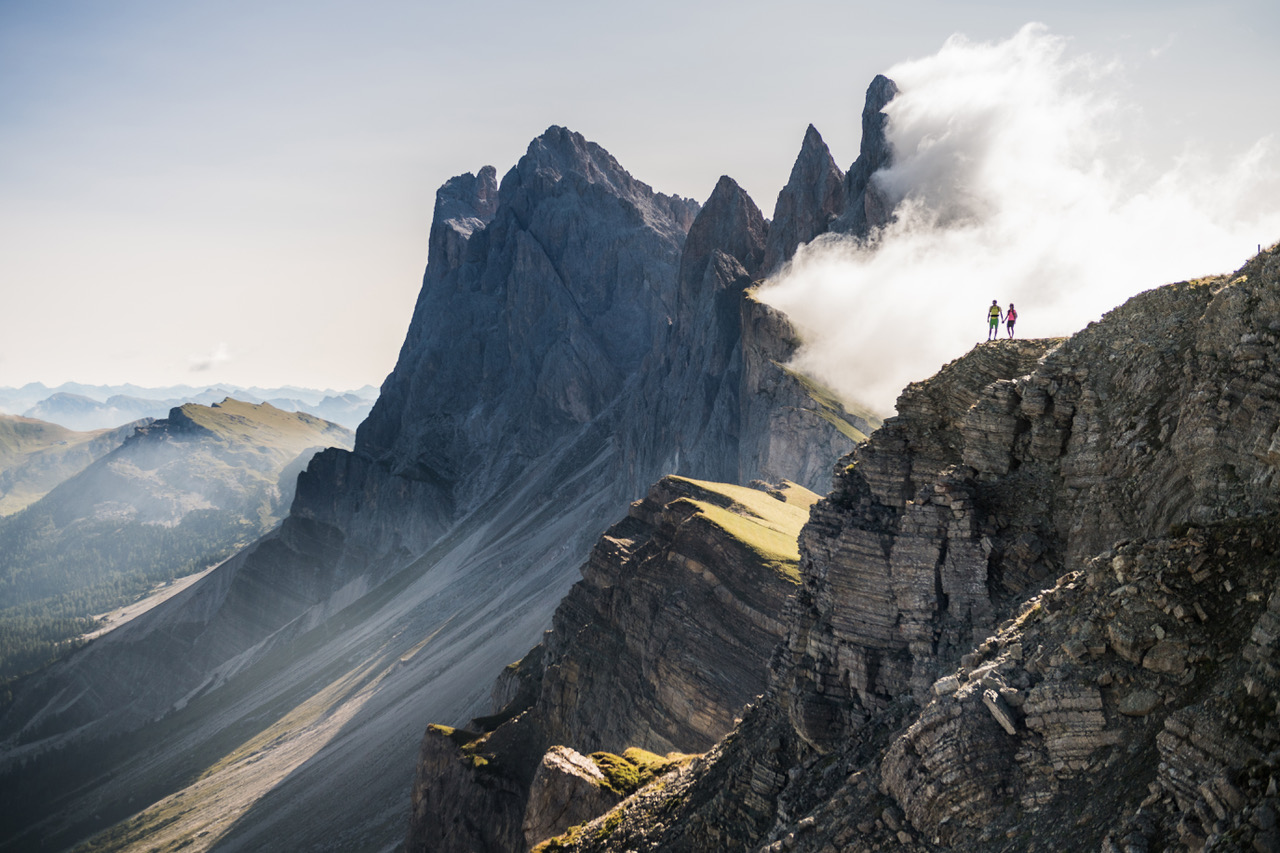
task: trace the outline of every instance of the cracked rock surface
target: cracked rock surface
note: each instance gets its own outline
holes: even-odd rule
[[[1273,247],[1230,276],[1179,283],[1142,293],[1067,340],[987,343],[902,393],[897,415],[840,464],[832,493],[817,506],[800,539],[802,585],[788,612],[786,638],[772,660],[770,687],[733,730],[702,758],[584,827],[565,846],[574,850],[993,850],[1280,850],[1276,814],[1280,769],[1280,493],[1276,490],[1280,416],[1280,252]]]

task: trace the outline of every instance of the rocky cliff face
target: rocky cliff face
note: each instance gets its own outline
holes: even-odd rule
[[[821,406],[824,416],[776,420],[742,392],[751,354],[773,351],[766,343],[741,346],[743,291],[764,253],[765,223],[749,198],[724,181],[706,206],[659,194],[626,173],[604,149],[563,128],[550,128],[500,181],[492,168],[449,181],[439,193],[424,284],[400,358],[350,451],[325,451],[300,475],[292,510],[281,526],[183,593],[28,682],[0,725],[4,748],[0,770],[23,771],[32,799],[7,811],[4,838],[18,847],[38,837],[61,844],[155,803],[116,837],[119,845],[181,843],[253,850],[281,838],[311,849],[349,849],[353,838],[399,839],[416,744],[427,721],[460,722],[482,710],[492,674],[524,652],[544,627],[596,539],[620,508],[669,471],[825,478],[805,445],[852,447],[839,406]],[[783,372],[767,381],[779,400],[815,397]],[[775,445],[787,451],[761,456],[744,466],[740,449]],[[194,786],[191,761],[213,774]]]
[[[764,688],[767,657],[782,635],[780,615],[797,584],[795,538],[817,496],[793,484],[765,491],[672,477],[662,480],[598,541],[579,581],[557,608],[552,628],[536,652],[514,669],[524,687],[492,717],[476,720],[466,736],[436,725],[425,734],[414,790],[413,822],[408,844],[410,850],[524,850],[576,822],[601,813],[618,798],[584,802],[584,794],[601,787],[587,780],[571,788],[583,775],[572,770],[572,755],[637,748],[658,753],[702,751],[731,729],[737,710]],[[575,802],[575,812],[547,806]]]
[[[1270,849],[1278,842],[1274,820],[1277,746],[1274,645],[1278,592],[1275,434],[1280,422],[1280,363],[1273,346],[1280,323],[1280,251],[1272,248],[1233,276],[1176,284],[1141,294],[1067,341],[988,343],[902,394],[898,415],[847,459],[801,537],[802,586],[789,613],[787,638],[774,659],[771,687],[732,734],[702,758],[564,840],[568,849],[928,850],[1183,850]]]

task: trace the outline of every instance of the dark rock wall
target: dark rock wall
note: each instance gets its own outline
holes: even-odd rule
[[[801,537],[804,585],[793,607],[769,692],[729,739],[661,793],[625,804],[605,842],[588,832],[574,849],[760,849],[839,850],[908,849],[1266,849],[1277,840],[1273,818],[1280,728],[1276,725],[1275,604],[1280,567],[1270,544],[1279,528],[1274,439],[1280,420],[1280,361],[1274,346],[1280,323],[1280,253],[1272,249],[1233,276],[1172,285],[1139,295],[1067,341],[987,343],[901,396],[898,415],[850,457]]]
[[[766,225],[762,215],[747,194],[731,179],[723,176],[692,226],[681,258],[675,300],[663,340],[650,356],[626,421],[636,427],[628,431],[633,471],[663,471],[719,481],[746,482],[760,474],[740,471],[739,440],[752,426],[741,421],[742,352],[739,307],[763,254]]]
[[[525,687],[500,692],[517,696],[493,717],[475,720],[473,742],[465,748],[436,728],[425,735],[413,792],[414,812],[407,845],[410,850],[459,851],[478,849],[514,851],[526,849],[520,828],[533,779],[545,752],[554,745],[567,745],[582,753],[603,750],[618,753],[633,746],[661,753],[706,750],[733,726],[735,714],[766,687],[766,661],[784,632],[780,616],[796,584],[765,565],[747,546],[704,518],[693,501],[726,502],[724,497],[686,479],[664,478],[598,541],[578,583],[561,603],[542,645],[510,675]]]

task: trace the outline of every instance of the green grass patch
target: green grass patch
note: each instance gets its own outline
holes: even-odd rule
[[[832,425],[843,435],[855,443],[861,443],[869,437],[843,418],[836,415],[831,409],[821,408],[816,411],[817,415]]]
[[[778,367],[794,379],[799,382],[811,399],[821,408],[816,412],[838,429],[841,433],[855,441],[863,441],[868,437],[850,418],[862,421],[873,431],[882,424],[882,418],[869,408],[846,402],[840,398],[830,389],[802,373],[779,363]]]
[[[799,584],[799,553],[797,541],[801,529],[808,519],[810,508],[820,499],[816,494],[793,483],[785,483],[782,488],[769,493],[751,488],[679,477],[672,479],[697,488],[696,497],[680,498],[672,504],[685,503],[694,507],[700,516],[743,546],[758,562],[789,582]]]
[[[575,825],[562,834],[542,842],[533,847],[531,853],[555,853],[571,849],[585,835],[585,825]]]
[[[796,536],[788,533],[706,502],[683,498],[674,503],[691,503],[703,518],[746,548],[761,564],[791,583],[800,584],[798,543]]]
[[[606,752],[595,752],[589,756],[604,775],[606,780],[604,787],[625,798],[667,772],[692,760],[695,756],[679,753],[670,753],[666,757],[635,747],[626,749],[622,756]]]
[[[441,724],[429,724],[428,730],[444,737],[460,750],[462,762],[477,770],[484,769],[491,771],[497,771],[499,767],[495,760],[495,754],[481,752],[487,740],[487,735]]]

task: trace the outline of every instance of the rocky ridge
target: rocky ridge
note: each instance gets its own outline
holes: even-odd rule
[[[988,343],[903,393],[897,416],[842,463],[831,494],[816,506],[800,540],[802,585],[787,616],[787,637],[772,661],[770,687],[737,727],[708,753],[557,842],[572,850],[1198,850],[1278,849],[1275,815],[1280,756],[1275,649],[1280,602],[1275,438],[1280,422],[1280,247],[1272,247],[1231,276],[1180,283],[1140,294],[1066,341]]]
[[[475,720],[467,736],[435,726],[425,734],[414,792],[413,822],[407,846],[412,850],[526,849],[575,823],[547,804],[573,804],[573,816],[590,818],[618,800],[594,793],[600,787],[583,768],[582,753],[619,753],[638,748],[650,754],[704,751],[732,727],[737,710],[764,688],[767,656],[783,634],[779,616],[797,584],[795,538],[817,496],[793,484],[762,490],[669,477],[661,481],[599,540],[582,572],[584,577],[561,603],[545,640],[498,684],[494,716]]]

